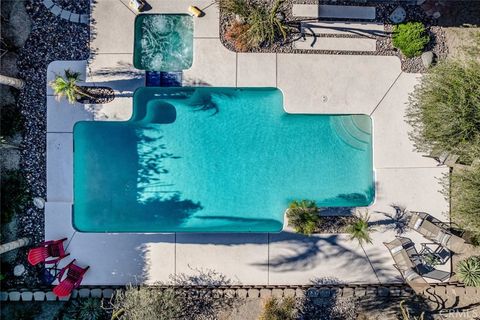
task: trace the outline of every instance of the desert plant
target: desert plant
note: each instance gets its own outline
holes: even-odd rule
[[[65,96],[70,104],[74,104],[79,97],[83,96],[93,98],[93,97],[85,92],[77,83],[80,79],[80,73],[72,71],[68,69],[64,71],[64,78],[60,75],[56,75],[54,80],[49,83],[54,92],[58,100]]]
[[[453,221],[461,228],[470,232],[473,237],[480,237],[480,165],[473,165],[467,170],[454,170],[450,177],[450,184],[444,184],[445,188],[445,195],[450,197],[451,205],[451,216]]]
[[[468,163],[480,156],[480,97],[480,62],[472,60],[464,63],[459,61],[447,60],[432,68],[429,73],[425,75],[410,97],[406,116],[407,122],[414,128],[410,136],[414,143],[417,150],[421,152],[430,152],[434,149],[448,151],[459,155],[461,162]]]
[[[225,32],[224,36],[227,41],[233,44],[234,47],[237,52],[244,52],[248,51],[251,47],[248,38],[247,33],[250,27],[248,24],[244,23],[243,24],[236,21],[230,25]]]
[[[248,4],[246,0],[218,0],[216,1],[220,9],[224,10],[226,12],[237,15],[241,17],[246,17],[249,15],[250,9],[251,6]]]
[[[306,235],[310,235],[316,230],[320,220],[318,213],[318,208],[314,201],[306,200],[300,201],[293,201],[290,205],[287,211],[287,216],[289,225],[293,226],[296,232]]]
[[[19,109],[14,105],[7,105],[2,107],[1,106],[0,129],[0,134],[4,137],[12,137],[16,134],[22,132],[24,127],[24,120],[21,114]]]
[[[424,312],[421,313],[419,317],[411,315],[409,311],[405,305],[405,301],[402,300],[400,303],[400,307],[402,318],[402,320],[423,320],[424,318]]]
[[[78,299],[73,299],[69,301],[65,308],[62,319],[67,320],[99,320],[108,319],[108,314],[102,306],[102,300],[95,298],[82,298]]]
[[[1,215],[1,219],[2,223],[9,223],[14,215],[24,209],[24,208],[30,199],[30,195],[26,181],[21,171],[19,170],[6,170],[8,171],[2,172],[0,201]]]
[[[420,55],[427,44],[430,40],[424,25],[420,22],[410,22],[402,24],[395,25],[393,29],[392,44],[397,48],[401,50],[401,51],[406,57],[411,58]]]
[[[297,312],[295,304],[295,299],[291,297],[287,297],[281,300],[274,297],[269,297],[264,303],[263,310],[258,320],[293,320],[297,318]]]
[[[287,39],[288,25],[281,19],[279,19],[279,14],[282,5],[285,0],[276,0],[271,7],[258,3],[253,3],[243,0],[219,0],[218,3],[220,7],[228,13],[235,14],[242,18],[243,22],[236,21],[228,27],[225,34],[225,38],[233,43],[236,50],[239,48],[243,51],[253,48],[257,48],[264,44],[269,45],[273,43],[280,37],[285,41]]]
[[[457,275],[460,281],[467,285],[467,286],[480,287],[480,256],[473,256],[459,262],[457,268]]]
[[[358,219],[351,224],[351,225],[347,227],[347,231],[350,235],[351,240],[356,239],[359,243],[361,245],[366,242],[367,243],[373,243],[370,236],[370,232],[375,230],[369,226],[369,220],[370,218],[367,211],[364,215],[360,214],[358,215]]]

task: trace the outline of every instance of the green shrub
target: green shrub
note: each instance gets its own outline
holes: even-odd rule
[[[23,132],[24,124],[24,119],[19,109],[14,105],[6,105],[6,106],[1,107],[0,115],[1,113],[0,122],[0,136],[7,137],[13,137],[15,134]]]
[[[271,297],[266,300],[264,304],[264,308],[261,315],[260,314],[259,320],[293,320],[297,318],[297,311],[295,305],[295,299],[291,297],[288,297],[281,300],[274,297]]]
[[[451,175],[450,188],[449,192],[451,204],[451,216],[453,221],[464,230],[468,230],[474,238],[478,238],[480,235],[480,166],[476,165],[467,170],[454,170]]]
[[[473,256],[459,262],[457,268],[457,273],[459,280],[468,286],[480,287],[480,256]]]
[[[288,223],[294,228],[296,232],[306,235],[310,235],[316,230],[320,220],[318,213],[318,208],[314,201],[306,200],[299,201],[293,201],[290,206],[287,212]]]
[[[26,181],[21,171],[19,170],[9,170],[2,173],[1,182],[1,193],[0,197],[1,219],[2,224],[9,223],[14,215],[22,211],[30,199],[30,195]]]
[[[358,244],[368,243],[372,243],[372,241],[369,232],[375,230],[369,227],[369,220],[370,218],[367,212],[365,215],[359,215],[357,220],[347,227],[347,231],[350,235],[351,240],[357,239],[356,240],[360,243]]]
[[[459,155],[461,162],[468,163],[480,156],[480,62],[472,60],[464,63],[456,61],[448,60],[432,68],[429,73],[425,75],[410,97],[406,116],[407,122],[414,128],[411,137],[418,151],[427,153],[436,150],[448,151]]]
[[[406,57],[411,58],[417,56],[421,54],[423,50],[430,40],[430,38],[424,26],[421,22],[410,22],[402,24],[395,25],[393,29],[392,44],[397,48],[401,50],[401,51]]]

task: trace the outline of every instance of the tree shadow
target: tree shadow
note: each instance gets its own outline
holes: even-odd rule
[[[387,230],[395,230],[396,235],[400,236],[406,232],[408,228],[409,214],[407,210],[404,206],[396,204],[389,205],[395,210],[394,214],[383,212],[375,211],[384,215],[387,218],[385,219],[372,222],[372,226],[376,226],[383,227]]]

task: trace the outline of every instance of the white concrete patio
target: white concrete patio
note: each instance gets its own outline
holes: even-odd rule
[[[191,3],[205,9],[206,17],[195,20],[194,63],[192,68],[184,72],[184,85],[239,86],[270,86],[280,88],[284,94],[285,110],[291,113],[322,113],[369,114],[374,120],[374,159],[376,171],[376,201],[369,209],[372,221],[379,224],[373,235],[373,244],[360,246],[345,235],[318,235],[303,237],[288,231],[277,234],[92,234],[77,232],[72,226],[73,178],[72,135],[74,123],[81,120],[127,120],[131,114],[131,97],[135,89],[144,85],[143,73],[132,67],[133,23],[135,15],[126,4],[127,0],[103,0],[97,2],[92,9],[94,35],[91,42],[92,56],[88,62],[54,62],[49,66],[48,79],[67,68],[78,70],[90,85],[112,87],[117,95],[114,101],[104,105],[70,105],[64,101],[56,101],[49,89],[47,101],[47,204],[45,210],[45,238],[51,239],[69,236],[68,252],[81,264],[92,266],[82,284],[124,284],[130,282],[145,282],[168,281],[170,275],[182,273],[190,274],[199,269],[213,269],[226,275],[235,282],[245,284],[305,284],[327,280],[354,283],[388,283],[401,281],[389,253],[381,242],[393,240],[395,233],[392,227],[392,220],[385,215],[394,215],[392,203],[416,211],[425,211],[443,220],[447,220],[448,204],[439,192],[440,188],[437,179],[449,172],[447,167],[438,167],[435,161],[413,151],[413,146],[408,137],[410,127],[403,121],[408,94],[418,82],[419,75],[401,73],[399,60],[395,57],[300,54],[266,54],[254,53],[238,54],[227,50],[218,40],[218,9],[209,1],[188,1],[151,0],[152,12],[185,12]],[[416,234],[406,233],[417,245],[426,241]]]

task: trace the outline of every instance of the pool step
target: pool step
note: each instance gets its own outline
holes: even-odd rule
[[[182,83],[182,71],[174,72],[146,71],[146,87],[181,87]]]
[[[367,6],[354,6],[332,5],[304,4],[293,4],[292,12],[294,17],[324,18],[343,19],[368,20],[374,20],[376,17],[376,8]]]
[[[331,124],[333,129],[335,130],[339,137],[343,142],[356,149],[364,151],[368,149],[368,147],[371,142],[371,121],[368,116],[358,115],[353,115],[349,116],[336,116],[331,118]]]

